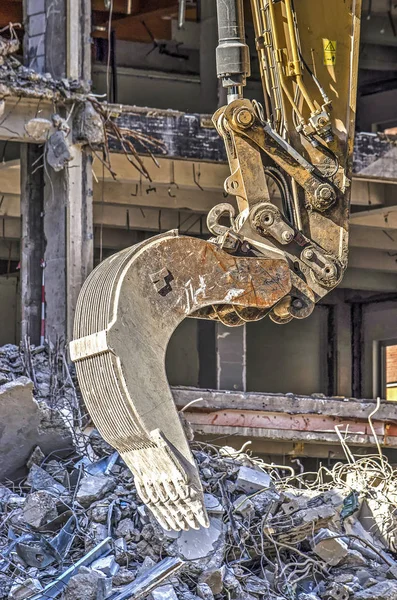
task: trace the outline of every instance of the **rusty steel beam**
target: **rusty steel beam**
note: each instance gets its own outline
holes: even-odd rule
[[[182,408],[196,398],[203,398],[189,409],[184,415],[198,434],[255,438],[271,439],[286,442],[298,442],[324,444],[339,444],[339,439],[336,426],[352,445],[373,446],[375,441],[368,421],[368,417],[376,405],[375,401],[362,401],[332,398],[320,398],[289,396],[274,394],[242,393],[182,388],[173,388],[173,394],[177,407]],[[397,427],[394,404],[383,401],[373,421],[375,433],[382,445],[397,449]]]

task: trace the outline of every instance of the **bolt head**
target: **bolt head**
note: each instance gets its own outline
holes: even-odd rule
[[[261,219],[264,226],[268,227],[273,224],[274,220],[274,215],[268,212],[262,215],[262,219]]]
[[[299,310],[303,308],[304,305],[303,304],[302,300],[301,300],[297,298],[293,300],[292,305],[295,309]]]
[[[319,200],[323,200],[326,201],[331,199],[333,195],[333,191],[331,187],[326,184],[323,184],[318,188],[316,192],[316,196]]]
[[[282,239],[287,243],[292,241],[293,237],[294,237],[292,232],[288,231],[284,231],[282,234]]]
[[[310,260],[314,257],[314,253],[312,249],[309,248],[309,249],[304,250],[304,255],[306,259]]]
[[[238,123],[239,124],[244,127],[248,127],[253,123],[254,117],[254,116],[248,109],[242,108],[237,112],[236,119]]]

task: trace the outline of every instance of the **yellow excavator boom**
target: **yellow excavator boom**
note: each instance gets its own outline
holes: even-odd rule
[[[217,110],[212,120],[224,140],[231,172],[224,189],[236,201],[215,206],[206,219],[213,237],[209,241],[179,235],[175,229],[113,255],[98,266],[87,279],[79,296],[71,352],[85,404],[104,439],[117,449],[134,475],[137,491],[164,528],[179,530],[209,525],[198,471],[172,398],[165,371],[165,355],[169,339],[180,322],[187,317],[218,320],[228,326],[238,326],[267,316],[281,324],[310,315],[317,301],[334,288],[343,277],[348,257],[348,227],[356,97],[361,0],[250,0],[263,90],[263,104],[243,98],[243,89],[250,73],[249,54],[244,31],[244,6],[242,0],[217,0],[219,39],[217,62],[218,75],[227,91],[227,105]],[[280,203],[272,198],[271,186],[276,186]]]

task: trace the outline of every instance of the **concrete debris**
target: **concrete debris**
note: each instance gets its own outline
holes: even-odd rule
[[[76,494],[76,500],[84,507],[88,507],[95,501],[103,499],[108,494],[113,491],[116,486],[116,481],[110,477],[87,475],[82,479]]]
[[[37,529],[50,522],[58,516],[56,499],[48,492],[44,490],[29,494],[23,507],[23,518],[26,524],[31,526],[33,529]]]
[[[381,582],[374,585],[365,590],[360,591],[354,594],[353,599],[356,600],[397,600],[397,581],[387,581]]]
[[[107,579],[104,574],[94,570],[82,567],[79,573],[71,578],[66,587],[63,594],[63,600],[92,600],[105,600],[111,593],[111,581]]]
[[[214,595],[210,587],[205,583],[199,583],[197,586],[197,596],[203,600],[214,600]]]
[[[30,578],[24,581],[23,583],[19,583],[11,587],[8,597],[11,600],[24,600],[29,598],[38,591],[42,590],[42,586],[38,579]]]
[[[42,118],[37,117],[30,120],[25,124],[25,130],[29,136],[36,140],[40,140],[43,139],[52,127],[52,123],[48,119]]]
[[[110,577],[116,575],[120,568],[120,565],[117,563],[114,555],[110,555],[105,557],[98,559],[91,564],[91,568],[97,571],[102,572],[105,576]]]
[[[240,489],[249,494],[256,492],[265,488],[270,488],[272,482],[270,476],[262,471],[251,468],[249,467],[243,466],[239,469],[236,482],[236,486]]]
[[[66,135],[64,131],[60,130],[53,133],[48,139],[46,145],[46,161],[53,170],[57,172],[63,170],[72,159],[72,157]]]
[[[91,102],[87,101],[87,102],[80,104],[75,114],[73,131],[74,139],[73,138],[74,143],[88,143],[91,145],[96,145],[104,143],[104,130],[102,121],[100,116],[93,106]]]
[[[132,571],[126,568],[120,568],[118,572],[113,576],[112,580],[113,586],[117,587],[121,587],[130,583],[134,581],[136,577],[136,571]]]
[[[367,490],[360,484],[360,494],[355,498],[340,471],[329,471],[329,485],[314,485],[308,477],[308,485],[300,478],[301,489],[293,488],[294,478],[283,478],[277,468],[263,465],[260,461],[246,455],[225,455],[201,444],[199,449],[192,448],[200,471],[204,470],[205,499],[210,512],[210,528],[178,532],[165,532],[141,503],[130,473],[119,456],[109,452],[96,436],[87,436],[86,455],[73,453],[64,458],[55,454],[43,456],[36,450],[29,457],[30,472],[17,488],[0,487],[1,539],[0,576],[5,578],[6,598],[22,598],[27,594],[37,600],[46,597],[55,598],[63,594],[60,600],[95,599],[125,600],[132,597],[154,600],[261,600],[267,598],[293,600],[391,600],[396,599],[397,565],[384,538],[376,539],[359,521]],[[355,463],[356,477],[364,477],[368,466],[364,457]],[[379,480],[386,463],[372,459],[371,469],[379,468]],[[376,498],[376,487],[369,489],[371,498]],[[97,456],[88,442],[94,438]]]
[[[338,565],[348,554],[348,546],[344,540],[338,536],[336,538],[334,533],[328,529],[320,529],[320,530],[313,540],[312,547],[313,551],[328,564],[332,566]]]
[[[225,570],[223,566],[221,569],[211,569],[203,571],[199,578],[199,583],[203,583],[208,585],[213,593],[214,594],[221,594],[223,587],[223,582]]]
[[[151,596],[151,600],[178,600],[178,596],[176,594],[174,587],[171,585],[163,585],[165,586],[160,586],[152,592]]]
[[[165,532],[137,496],[132,475],[120,457],[91,429],[77,438],[76,449],[63,454],[50,450],[33,438],[23,455],[28,475],[18,477],[18,484],[0,485],[0,600],[56,598],[63,600],[92,599],[202,600],[397,600],[397,563],[394,557],[394,536],[385,533],[392,524],[396,473],[385,459],[361,457],[353,464],[338,463],[315,482],[309,473],[286,477],[282,469],[265,463],[247,454],[193,443],[192,450],[199,469],[205,492],[205,501],[210,517],[210,528],[178,532]],[[29,376],[30,403],[44,403],[48,411],[52,411],[48,398],[65,409],[68,405],[77,431],[85,431],[72,374],[58,369],[54,350],[51,359],[45,349],[22,351],[16,347],[0,348],[0,376],[6,380],[5,386],[20,386],[19,378]],[[381,521],[382,512],[374,508],[387,502],[390,509],[383,512],[386,522]],[[370,471],[373,483],[367,480]]]

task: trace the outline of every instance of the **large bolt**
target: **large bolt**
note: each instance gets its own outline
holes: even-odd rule
[[[263,224],[267,227],[273,224],[274,222],[274,217],[272,213],[264,213],[262,216],[262,220]]]
[[[242,108],[237,111],[236,115],[236,119],[237,123],[243,127],[248,127],[252,124],[254,120],[254,116],[249,110],[245,108]]]
[[[303,301],[297,298],[293,300],[292,305],[295,309],[299,310],[303,308],[304,306]]]
[[[294,236],[292,232],[288,231],[284,231],[282,234],[282,239],[287,243],[291,242]]]
[[[328,185],[324,184],[319,186],[315,193],[317,199],[326,201],[330,200],[333,196],[333,192],[332,188]]]
[[[304,257],[309,260],[310,260],[314,257],[314,253],[312,249],[308,248],[309,249],[304,250]]]

